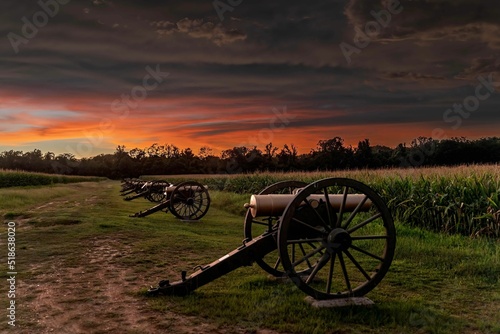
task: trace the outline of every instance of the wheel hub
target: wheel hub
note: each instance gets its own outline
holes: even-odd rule
[[[187,199],[186,202],[187,205],[192,206],[194,203],[194,199],[191,197]]]
[[[336,228],[330,232],[327,238],[328,243],[331,248],[335,250],[339,250],[341,251],[346,250],[350,247],[352,243],[352,239],[349,233],[345,230],[341,228]]]

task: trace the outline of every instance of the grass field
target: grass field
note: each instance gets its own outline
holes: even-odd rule
[[[77,176],[65,175],[51,174],[28,172],[12,170],[6,170],[0,169],[0,188],[24,186],[32,186],[47,185],[61,183],[90,182],[95,181],[104,180],[107,178],[99,177],[93,177]]]
[[[146,297],[145,290],[162,279],[179,280],[181,269],[189,272],[195,266],[209,263],[239,246],[243,238],[243,217],[239,214],[249,195],[211,190],[212,206],[202,221],[188,223],[177,220],[172,215],[160,212],[141,219],[127,217],[132,213],[150,207],[151,203],[141,199],[126,203],[118,194],[120,184],[114,180],[22,188],[8,188],[0,190],[0,213],[4,222],[0,237],[4,243],[9,221],[16,224],[16,315],[16,333],[286,333],[500,333],[500,281],[500,245],[498,239],[472,238],[459,235],[439,234],[396,222],[398,239],[395,258],[389,272],[380,285],[367,295],[376,303],[372,308],[314,309],[304,301],[305,294],[292,284],[272,279],[256,265],[239,269],[203,287],[186,297]],[[7,312],[7,274],[3,269],[0,289],[3,312]],[[7,317],[3,315],[0,331],[8,332]],[[5,252],[1,261],[6,264]]]

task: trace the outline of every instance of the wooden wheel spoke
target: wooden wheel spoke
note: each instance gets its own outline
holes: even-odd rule
[[[362,222],[348,230],[346,231],[350,234],[361,228],[382,216],[382,215],[380,212]]]
[[[323,239],[321,238],[317,238],[319,239],[308,239],[308,240],[307,244],[312,247],[311,248],[315,249],[317,247],[313,242],[313,241],[316,242],[323,242]],[[323,252],[322,251],[318,252],[322,255],[323,255]]]
[[[371,279],[371,276],[366,273],[366,272],[361,266],[350,253],[348,250],[345,250],[344,252],[346,255],[351,261],[358,269],[368,281],[369,280]]]
[[[354,240],[371,240],[382,239],[386,239],[389,237],[386,235],[368,235],[366,236],[351,236],[351,239]]]
[[[346,222],[343,228],[346,230],[353,219],[357,214],[359,211],[363,206],[368,199],[368,196],[364,195],[366,196],[360,201],[356,207],[351,213]]]
[[[299,264],[307,260],[309,265],[309,258],[310,258],[316,254],[326,248],[322,245],[321,246],[317,248],[306,254],[304,251],[303,257],[302,257],[298,260],[292,263],[292,266],[295,267]],[[294,247],[297,244],[293,244]],[[311,267],[310,264],[309,267]],[[302,249],[303,251],[303,248]]]
[[[273,269],[276,270],[280,264],[281,263],[281,259],[282,258],[278,257],[274,265]]]
[[[184,189],[179,189],[178,193],[177,194],[176,193],[177,197],[181,197],[185,199],[187,198],[183,190]]]
[[[344,212],[349,188],[347,186],[345,187],[344,187],[341,204],[339,210],[338,216],[338,220],[336,224],[336,227],[338,227],[342,226],[342,221]]]
[[[195,203],[201,203],[199,204],[203,203],[203,197],[200,195],[196,195],[198,196],[194,196],[192,197],[193,201],[193,205]]]
[[[304,201],[309,208],[315,213],[315,215],[319,220],[322,226],[328,231],[332,230],[331,229],[331,228],[325,221],[321,215],[317,212],[315,208],[313,208],[309,201],[306,199]]]
[[[326,288],[326,293],[330,294],[333,276],[334,265],[335,261],[336,253],[333,253],[331,257],[329,271]]]
[[[183,208],[182,207],[181,203],[176,203],[178,204],[174,205],[173,211],[174,211],[180,215],[183,213],[181,212]]]
[[[203,202],[199,202],[199,205],[195,205],[198,203],[194,202],[192,206],[192,207],[196,209],[196,211],[202,210],[201,209],[203,206]]]
[[[296,218],[291,219],[305,227],[309,228],[309,229],[314,231],[321,235],[325,234],[325,231],[321,230],[310,225]]]
[[[338,253],[339,260],[343,274],[346,285],[350,293],[352,293],[352,290],[350,282],[348,275],[347,269],[345,265],[344,259],[341,252]]]
[[[382,262],[385,262],[385,259],[360,248],[354,245],[352,245],[349,247],[359,252],[369,256],[378,260]]]
[[[298,244],[300,249],[303,256],[306,256],[307,255],[302,243],[300,243]],[[306,257],[306,262],[309,268],[312,268],[312,265],[309,260],[309,257]]]
[[[309,284],[313,280],[316,275],[323,267],[328,261],[330,259],[330,255],[328,253],[324,253],[322,257],[319,259],[315,265],[313,270],[306,280],[306,284]]]
[[[332,204],[331,206],[329,195],[327,191],[327,187],[323,188],[323,192],[325,199],[327,209],[327,213],[329,224],[330,230],[332,230],[335,226],[335,219],[334,221],[335,214],[333,211]]]
[[[192,205],[191,208],[192,210],[192,214],[190,215],[197,215],[195,214],[199,211],[200,207],[195,205]]]
[[[288,240],[287,243],[290,244],[296,244],[305,243],[309,244],[312,248],[316,248],[316,245],[313,244],[313,242],[321,242],[325,239],[321,238],[316,238],[312,239],[306,239]]]

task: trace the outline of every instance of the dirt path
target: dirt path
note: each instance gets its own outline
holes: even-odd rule
[[[19,290],[29,292],[30,298],[23,307],[30,310],[27,328],[18,328],[17,333],[59,333],[63,334],[90,333],[127,333],[131,334],[136,333],[193,333],[248,333],[271,334],[271,331],[250,332],[237,328],[221,328],[213,324],[206,323],[198,318],[182,316],[169,312],[150,311],[147,300],[134,294],[147,285],[145,278],[139,276],[130,269],[120,264],[119,258],[130,254],[129,249],[117,241],[106,239],[93,239],[86,247],[81,259],[74,262],[86,264],[68,268],[54,259],[50,263],[50,270],[46,270],[47,266],[34,265],[30,271],[37,273],[33,279],[19,282]]]

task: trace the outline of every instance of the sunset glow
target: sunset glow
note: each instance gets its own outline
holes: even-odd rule
[[[449,5],[447,1],[394,3],[394,8],[387,7],[387,1],[360,0],[304,2],[244,2],[221,15],[209,1],[142,2],[129,0],[124,2],[96,1],[64,3],[48,0],[54,14],[30,37],[23,17],[32,22],[35,14],[45,9],[35,2],[21,3],[7,0],[12,4],[2,20],[2,56],[0,76],[0,151],[38,149],[84,157],[113,152],[118,145],[125,145],[127,149],[147,147],[154,143],[171,144],[197,152],[200,147],[209,146],[216,152],[237,146],[263,147],[270,142],[279,147],[292,144],[302,153],[308,153],[321,140],[342,136],[346,145],[354,145],[368,137],[372,145],[395,146],[421,136],[439,139],[464,136],[470,139],[498,135],[499,114],[500,65],[498,58],[500,24],[496,18],[500,11],[500,3],[488,4],[489,9],[478,14],[476,2],[470,0],[457,3],[448,12],[436,9]],[[356,46],[359,31],[388,13],[365,47]],[[461,111],[452,108],[458,104],[464,105]]]

